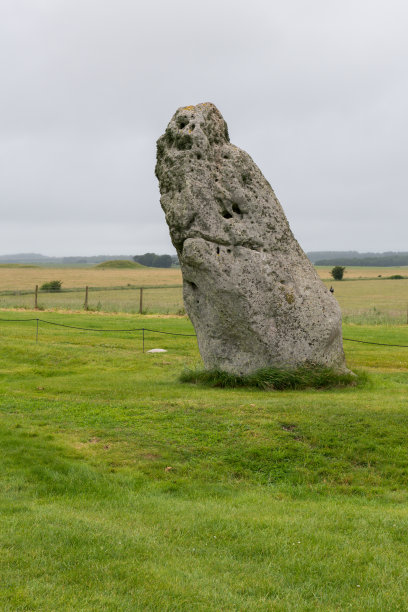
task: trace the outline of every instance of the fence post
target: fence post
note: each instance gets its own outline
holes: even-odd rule
[[[88,310],[88,286],[86,286],[85,290],[85,294],[84,309],[87,310]]]
[[[38,308],[38,285],[36,285],[35,288],[35,298],[34,309],[37,310]]]
[[[139,310],[139,314],[142,314],[143,310],[143,287],[140,287],[140,301]]]

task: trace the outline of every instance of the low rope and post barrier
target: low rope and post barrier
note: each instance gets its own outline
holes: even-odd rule
[[[49,325],[82,331],[99,332],[114,332],[127,333],[142,332],[142,351],[145,352],[145,332],[172,336],[187,337],[192,337],[196,338],[196,333],[190,334],[176,332],[172,332],[147,328],[128,328],[124,329],[108,328],[92,328],[72,325],[42,319],[35,317],[37,318],[19,319],[8,319],[0,318],[0,323],[24,323],[34,321],[36,322],[36,343],[38,343],[39,337],[39,324],[41,323]],[[406,345],[386,343],[356,339],[354,339],[343,337],[343,341],[352,342],[370,345],[400,348],[408,348],[408,344]]]
[[[196,334],[190,334],[157,330],[149,328],[129,328],[125,329],[105,328],[91,328],[71,325],[38,318],[18,319],[5,319],[1,318],[0,322],[6,322],[23,323],[32,321],[36,321],[36,343],[38,343],[39,337],[39,324],[42,323],[49,325],[82,331],[99,332],[114,332],[127,333],[142,332],[142,352],[145,353],[145,332],[172,336],[191,337],[196,337]]]
[[[393,347],[404,348],[408,348],[408,345],[391,344],[368,341],[361,340],[357,339],[343,338],[343,341],[347,341],[365,344],[383,346]]]

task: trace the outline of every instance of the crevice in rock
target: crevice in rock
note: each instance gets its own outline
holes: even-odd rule
[[[233,202],[232,205],[232,211],[237,214],[241,216],[242,219],[243,214],[241,210],[236,202]]]
[[[250,240],[245,240],[241,242],[232,242],[229,240],[216,240],[210,236],[208,236],[199,231],[193,230],[193,233],[186,237],[181,241],[184,246],[184,242],[189,239],[200,239],[211,244],[214,244],[219,247],[223,246],[228,248],[241,247],[253,251],[260,253],[262,249],[262,243],[255,244]]]

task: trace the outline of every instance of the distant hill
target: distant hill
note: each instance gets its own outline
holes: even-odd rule
[[[132,256],[128,255],[108,255],[86,256],[51,257],[35,253],[18,253],[20,254],[0,255],[0,263],[36,264],[51,265],[90,264],[96,264],[102,262],[116,259],[119,260],[128,260],[133,261]]]
[[[306,253],[310,260],[316,265],[333,266],[337,265],[348,266],[386,267],[403,266],[408,266],[408,252],[361,253],[354,251],[344,252],[316,252]]]
[[[19,254],[4,255],[0,255],[0,263],[21,263],[28,264],[37,263],[41,263],[46,260],[51,258],[40,254],[34,253],[17,253]]]
[[[24,268],[22,269],[31,268],[40,268],[40,266],[35,264],[14,263],[13,263],[0,263],[0,268]]]
[[[102,262],[96,265],[95,268],[108,269],[140,269],[146,267],[141,264],[133,261],[125,260],[107,260],[109,261]]]

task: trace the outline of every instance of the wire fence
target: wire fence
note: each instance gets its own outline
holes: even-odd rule
[[[53,290],[43,290],[37,286],[30,289],[0,291],[0,308],[18,308],[43,311],[44,310],[80,310],[102,312],[123,312],[133,314],[154,314],[158,313],[169,314],[185,314],[182,291],[182,285],[152,286],[135,286],[130,284],[125,286],[101,287],[64,288]]]
[[[29,289],[0,291],[0,309],[18,309],[42,311],[58,310],[65,311],[88,311],[114,313],[145,314],[185,314],[182,285],[148,285],[140,286],[128,284],[119,286],[89,286],[65,288],[61,287],[56,290],[45,289],[37,285]],[[407,294],[405,286],[399,285],[393,294],[374,294],[361,305],[361,296],[347,294],[338,296],[342,312],[343,322],[361,325],[393,325],[408,324],[408,313]]]
[[[129,333],[142,332],[142,343],[143,353],[145,350],[145,333],[148,332],[156,334],[160,334],[169,336],[190,337],[197,337],[195,333],[191,334],[158,330],[142,327],[124,328],[126,329],[114,328],[93,328],[72,325],[55,322],[35,317],[30,317],[32,318],[18,319],[0,318],[0,323],[16,323],[36,322],[36,342],[38,342],[39,334],[39,325],[42,324],[83,331],[98,332],[120,332]],[[354,339],[343,337],[343,341],[359,343],[368,345],[383,346],[399,348],[408,348],[408,345],[385,343],[373,341],[369,341],[358,339]]]
[[[38,318],[16,319],[7,319],[1,318],[0,323],[14,322],[23,323],[35,321],[36,325],[35,337],[37,343],[39,338],[39,329],[40,323],[43,324],[54,326],[82,331],[99,332],[114,332],[123,333],[121,332],[130,333],[141,332],[142,336],[142,351],[145,352],[145,333],[148,332],[156,334],[160,334],[170,336],[192,337],[196,338],[196,334],[191,334],[176,332],[172,332],[142,327],[128,328],[124,329],[118,328],[91,328],[60,323]]]

